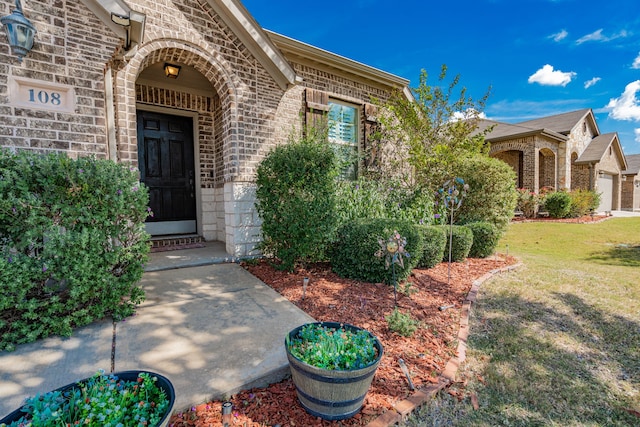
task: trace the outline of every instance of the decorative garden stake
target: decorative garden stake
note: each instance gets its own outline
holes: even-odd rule
[[[394,289],[394,302],[397,306],[397,286],[395,274],[395,265],[396,263],[403,267],[404,267],[403,260],[403,256],[409,257],[409,253],[405,251],[405,248],[407,243],[405,238],[401,236],[395,229],[392,235],[388,240],[379,239],[380,248],[375,255],[379,257],[385,256],[385,268],[389,268],[390,265],[392,269],[392,278]]]
[[[448,284],[450,284],[451,274],[452,248],[452,240],[454,216],[455,211],[459,209],[462,204],[463,199],[466,197],[469,187],[462,178],[456,177],[445,182],[438,192],[449,215],[450,219],[449,251],[448,270]]]
[[[230,426],[231,422],[232,414],[232,403],[228,401],[222,404],[222,422],[224,427],[226,427]]]

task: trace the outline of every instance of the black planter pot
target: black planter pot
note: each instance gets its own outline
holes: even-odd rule
[[[175,391],[171,382],[165,377],[159,374],[153,372],[142,370],[137,370],[133,371],[125,371],[113,373],[117,378],[126,381],[135,381],[140,373],[147,373],[154,377],[157,377],[157,383],[158,387],[164,390],[169,402],[166,412],[158,424],[150,427],[166,427],[169,421],[175,401]],[[9,424],[18,420],[25,415],[21,407],[15,410],[0,420],[0,424]],[[60,387],[52,391],[57,391],[64,392],[77,386],[78,383],[83,383],[89,380],[91,377]]]
[[[378,354],[375,360],[369,365],[363,368],[345,371],[337,370],[329,370],[315,367],[304,362],[292,355],[286,343],[296,337],[305,324],[292,330],[285,341],[285,348],[291,371],[292,379],[296,387],[298,398],[304,409],[311,415],[328,420],[340,420],[350,418],[360,411],[367,393],[383,354],[383,347],[379,340],[373,336]],[[315,324],[330,328],[351,330],[355,333],[363,329],[352,325],[334,322],[317,322],[310,324]]]

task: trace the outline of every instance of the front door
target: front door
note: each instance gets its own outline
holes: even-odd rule
[[[192,119],[190,118],[152,112],[137,111],[138,159],[142,182],[148,187],[150,199],[149,205],[154,216],[147,219],[146,229],[152,236],[196,233],[195,173]]]

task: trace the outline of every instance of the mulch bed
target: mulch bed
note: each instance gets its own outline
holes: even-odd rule
[[[328,422],[307,414],[297,401],[295,387],[290,379],[263,388],[244,391],[232,397],[233,417],[231,425],[252,427],[275,426],[307,427],[318,426],[364,426],[393,407],[395,403],[404,399],[411,394],[408,381],[398,364],[398,359],[402,358],[408,367],[416,389],[435,383],[449,359],[456,355],[457,337],[460,321],[460,309],[474,280],[493,270],[515,264],[517,259],[509,256],[499,255],[486,259],[469,259],[462,263],[452,263],[450,271],[447,262],[430,269],[415,269],[409,280],[411,293],[397,293],[399,310],[421,322],[421,326],[413,336],[407,338],[389,330],[385,317],[394,310],[393,286],[367,283],[342,278],[333,273],[328,264],[317,264],[293,273],[280,272],[264,260],[256,264],[243,264],[246,269],[317,320],[348,323],[370,330],[383,344],[384,354],[360,413],[347,420]],[[196,406],[171,418],[170,424],[176,427],[197,426],[221,426],[221,402],[215,401]],[[303,301],[302,281],[304,277],[311,278]],[[439,306],[452,306],[444,310],[439,310]]]
[[[610,215],[583,215],[585,216],[574,218],[558,218],[546,217],[528,218],[520,217],[512,219],[512,222],[547,222],[570,223],[582,223],[586,224],[591,223],[597,223],[613,217]]]

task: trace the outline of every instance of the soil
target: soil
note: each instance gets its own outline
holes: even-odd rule
[[[365,283],[339,277],[332,272],[329,264],[315,264],[291,273],[279,271],[266,260],[242,265],[250,272],[318,321],[332,321],[352,324],[368,330],[378,337],[384,348],[384,354],[360,413],[347,420],[328,422],[307,414],[298,402],[294,385],[290,379],[263,388],[244,391],[232,397],[233,411],[231,425],[252,427],[275,426],[305,427],[320,426],[364,426],[411,394],[408,380],[398,364],[398,359],[402,358],[408,366],[413,384],[417,389],[435,383],[446,364],[456,353],[461,308],[473,281],[491,270],[516,264],[515,257],[498,255],[485,259],[468,259],[462,263],[442,263],[430,269],[415,269],[407,282],[397,286],[397,305],[400,311],[419,321],[422,326],[409,338],[390,331],[385,317],[394,311],[394,286],[377,283]],[[174,415],[169,423],[175,427],[198,426],[221,426],[221,401],[213,401]],[[311,278],[303,299],[302,282],[304,277]]]

